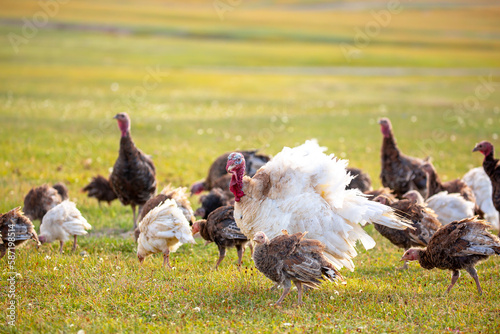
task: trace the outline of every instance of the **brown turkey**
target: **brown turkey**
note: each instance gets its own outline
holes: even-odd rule
[[[57,183],[52,186],[52,187],[57,190],[57,191],[60,195],[63,201],[69,199],[69,192],[67,187],[64,183],[60,182]]]
[[[112,187],[110,181],[101,175],[98,175],[92,178],[91,182],[82,189],[83,192],[87,192],[87,196],[96,198],[98,201],[99,207],[101,207],[101,201],[104,201],[108,203],[109,206],[117,197],[117,196]]]
[[[371,179],[368,174],[364,172],[360,169],[351,167],[346,168],[350,175],[354,176],[350,183],[346,188],[347,189],[358,189],[362,192],[364,192],[372,190],[372,186]]]
[[[396,201],[397,199],[392,190],[386,187],[385,187],[374,190],[371,190],[364,192],[368,199],[373,200],[378,196],[382,195],[387,198],[392,202],[392,201]]]
[[[117,120],[121,135],[119,155],[114,165],[110,178],[111,185],[118,198],[123,205],[131,205],[133,213],[134,225],[134,231],[137,226],[136,206],[139,206],[139,213],[142,207],[150,198],[154,196],[156,189],[155,168],[152,160],[139,149],[135,145],[130,134],[131,122],[127,113],[119,113],[113,117]]]
[[[226,248],[235,247],[238,255],[238,267],[241,268],[242,259],[245,248],[249,241],[246,236],[242,234],[235,222],[234,217],[234,207],[231,205],[218,208],[208,215],[207,219],[200,220],[194,223],[192,229],[193,235],[199,232],[203,239],[209,242],[214,242],[217,246],[219,250],[219,257],[214,268],[217,269],[225,256],[226,252]]]
[[[474,217],[453,222],[440,228],[434,235],[429,242],[427,248],[423,249],[419,249],[413,248],[406,251],[401,260],[410,261],[418,260],[422,268],[427,269],[439,268],[438,269],[452,270],[452,278],[451,283],[446,291],[448,294],[460,276],[460,270],[465,269],[475,281],[479,294],[483,294],[475,266],[480,261],[485,260],[491,255],[500,255],[500,239],[487,231],[490,225]]]
[[[292,282],[296,285],[298,292],[298,303],[302,305],[302,299],[303,285],[310,288],[318,288],[324,279],[332,281],[343,278],[329,259],[324,256],[325,245],[320,241],[313,239],[305,239],[306,232],[289,235],[287,231],[283,230],[283,235],[279,235],[271,240],[268,239],[264,232],[260,231],[255,234],[253,239],[256,243],[253,257],[256,268],[268,278],[277,284],[283,287],[283,293],[275,305],[279,305],[290,291]]]
[[[51,209],[62,202],[64,200],[68,198],[68,191],[65,185],[61,183],[57,183],[52,187],[46,184],[41,186],[32,188],[24,198],[24,205],[23,209],[24,213],[31,221],[38,220],[42,221],[43,216]]]
[[[477,151],[481,152],[484,156],[483,165],[484,170],[490,179],[492,186],[492,197],[493,205],[500,214],[500,163],[499,159],[494,159],[494,146],[490,142],[486,141],[482,141],[476,145],[472,152]]]
[[[427,180],[428,198],[440,192],[445,191],[449,193],[459,193],[464,199],[475,203],[475,198],[474,194],[472,190],[465,182],[460,179],[456,179],[449,181],[443,183],[437,173],[435,168],[431,162],[426,162],[421,166],[423,170],[427,175]]]
[[[425,162],[421,167],[423,171],[427,174],[427,199],[443,191],[447,191],[449,194],[458,193],[467,201],[474,203],[474,213],[482,218],[484,214],[476,204],[476,199],[474,194],[472,190],[465,182],[460,179],[456,179],[449,181],[443,183],[440,179],[435,168],[431,162]]]
[[[209,194],[203,195],[200,198],[201,206],[195,211],[195,215],[199,216],[203,219],[207,219],[208,215],[216,209],[223,206],[230,205],[234,204],[234,196],[232,193],[223,191],[221,188],[213,188]]]
[[[397,247],[407,250],[413,246],[426,246],[433,235],[442,226],[433,210],[408,199],[392,201],[383,195],[380,195],[373,200],[391,207],[403,217],[408,219],[414,229],[398,230],[378,224],[374,224],[375,229]],[[407,269],[408,265],[406,261],[401,269]]]
[[[219,156],[212,164],[209,169],[207,177],[203,180],[195,183],[191,186],[191,195],[200,193],[203,191],[210,191],[212,188],[217,187],[227,190],[231,179],[231,175],[227,173],[226,169],[225,169],[228,156],[232,152],[228,152]],[[257,171],[261,167],[267,163],[271,158],[270,156],[262,154],[257,154],[258,150],[248,150],[246,151],[239,151],[245,158],[247,162],[246,169],[246,174],[252,177]]]
[[[392,189],[397,197],[401,198],[402,195],[410,190],[417,190],[426,198],[426,175],[420,168],[424,160],[404,155],[398,147],[393,132],[390,120],[386,118],[381,118],[379,122],[383,136],[383,142],[381,152],[381,172],[380,177],[383,186]]]
[[[39,245],[40,243],[36,232],[32,223],[29,218],[24,215],[19,206],[6,213],[0,215],[0,259],[4,257],[8,249],[13,253],[15,252],[15,248],[20,246],[30,239],[34,240]]]

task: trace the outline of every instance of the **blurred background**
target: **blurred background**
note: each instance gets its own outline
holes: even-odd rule
[[[33,185],[61,181],[69,185],[73,198],[86,206],[96,205],[77,191],[96,173],[107,175],[117,156],[119,132],[112,117],[118,112],[128,111],[132,120],[132,135],[138,147],[152,156],[157,167],[159,184],[188,185],[205,176],[212,160],[221,153],[239,148],[258,148],[269,154],[276,154],[284,146],[294,146],[311,137],[371,175],[376,188],[379,184],[381,137],[377,120],[381,116],[391,117],[400,148],[406,153],[420,157],[431,156],[443,179],[462,176],[467,170],[481,164],[481,155],[470,153],[476,142],[486,139],[498,145],[500,102],[500,3],[493,0],[412,0],[279,1],[223,0],[146,1],[90,0],[2,0],[0,7],[0,189],[2,212],[21,204],[25,194]]]

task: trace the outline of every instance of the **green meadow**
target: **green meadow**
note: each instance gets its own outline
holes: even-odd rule
[[[304,295],[304,306],[296,306],[297,291],[292,291],[280,308],[269,305],[278,299],[282,291],[268,291],[273,284],[255,269],[247,252],[241,272],[236,268],[236,251],[231,249],[217,272],[213,269],[218,253],[215,245],[184,245],[170,257],[177,270],[161,269],[162,256],[150,256],[141,267],[135,254],[136,246],[131,235],[132,213],[118,202],[100,207],[79,190],[96,174],[108,175],[118,153],[119,131],[112,117],[119,112],[128,112],[132,120],[132,135],[137,146],[154,158],[160,191],[165,185],[188,186],[205,176],[213,159],[228,150],[256,148],[274,156],[285,146],[294,146],[314,137],[331,152],[370,173],[374,188],[379,187],[381,133],[377,121],[379,117],[390,117],[401,150],[408,155],[431,158],[443,180],[451,180],[482,164],[481,154],[471,152],[476,142],[487,139],[500,148],[500,6],[494,0],[428,1],[273,1],[227,0],[147,1],[84,0],[62,1],[2,0],[0,8],[0,209],[1,213],[23,204],[24,195],[34,186],[62,181],[69,187],[70,196],[93,227],[89,236],[79,238],[79,249],[73,254],[69,242],[60,255],[56,243],[37,248],[30,242],[16,255],[16,326],[7,323],[9,269],[5,258],[0,263],[0,332],[13,333],[36,332],[86,333],[103,332],[239,332],[359,332],[368,333],[437,332],[494,333],[500,328],[500,258],[491,258],[477,267],[484,294],[478,297],[473,280],[465,272],[449,295],[444,294],[451,275],[443,271],[425,271],[413,263],[407,271],[397,270],[402,252],[368,227],[378,246],[367,252],[360,245],[354,273],[343,269],[347,284],[327,284]],[[197,195],[190,199],[194,209],[199,206]]]

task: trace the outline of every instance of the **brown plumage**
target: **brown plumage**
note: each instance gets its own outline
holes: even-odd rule
[[[372,190],[372,184],[371,179],[368,174],[357,168],[348,168],[350,167],[346,168],[350,175],[354,176],[354,180],[353,178],[350,183],[346,188],[347,189],[358,189],[362,192],[364,192]]]
[[[207,177],[203,180],[192,185],[191,190],[191,194],[198,194],[204,191],[209,191],[214,188],[217,187],[227,190],[231,179],[231,175],[227,173],[226,169],[225,169],[228,157],[231,152],[227,152],[219,156],[212,164],[209,169]],[[260,167],[267,163],[271,158],[270,156],[262,154],[257,154],[258,150],[249,150],[245,151],[239,151],[245,158],[247,162],[246,169],[246,174],[252,177]]]
[[[402,195],[410,190],[418,190],[425,198],[426,194],[426,175],[420,168],[424,160],[404,155],[398,148],[392,129],[391,121],[386,118],[381,118],[379,122],[383,136],[383,142],[381,152],[381,164],[382,164],[380,177],[383,186],[392,189],[397,197],[401,198]]]
[[[203,195],[200,198],[201,207],[198,208],[195,213],[196,216],[200,216],[203,219],[207,219],[208,215],[216,209],[223,206],[230,205],[234,203],[234,196],[232,193],[223,191],[221,188],[213,188],[209,194]]]
[[[46,184],[38,187],[33,187],[24,198],[24,208],[23,206],[24,215],[33,221],[38,219],[38,220],[42,221],[43,216],[51,209],[63,201],[63,196],[66,200],[68,197],[67,187],[60,183],[57,183],[54,188]]]
[[[492,198],[493,204],[496,210],[500,212],[500,163],[499,159],[494,159],[494,146],[490,142],[484,141],[477,144],[473,150],[474,151],[480,151],[484,155],[483,166],[484,169],[491,181],[492,187]]]
[[[34,240],[39,245],[40,243],[36,232],[32,223],[29,218],[24,215],[19,206],[6,213],[0,215],[0,259],[5,255],[8,249],[15,253],[15,248],[20,246],[30,239]],[[13,237],[14,241],[11,241]]]
[[[449,292],[460,276],[460,270],[464,269],[474,278],[479,294],[483,293],[480,285],[475,266],[478,262],[486,259],[491,255],[500,255],[500,239],[496,236],[488,232],[489,224],[477,219],[477,217],[473,217],[453,222],[440,228],[434,235],[429,242],[427,248],[423,249],[417,249],[413,248],[406,251],[401,260],[411,261],[418,260],[422,268],[427,269],[432,269],[434,268],[452,270],[452,278],[451,283],[445,292]]]
[[[434,195],[443,191],[447,191],[449,194],[456,193],[460,194],[464,199],[470,202],[474,203],[474,211],[476,215],[480,215],[481,218],[483,218],[483,213],[476,204],[475,196],[472,190],[465,182],[460,179],[456,179],[449,181],[443,183],[440,178],[435,168],[431,162],[425,162],[421,167],[423,171],[427,174],[427,199]]]
[[[413,246],[426,246],[433,235],[442,226],[433,210],[408,199],[392,201],[382,195],[380,195],[373,200],[391,207],[399,214],[403,217],[408,219],[414,229],[398,230],[378,224],[374,224],[375,229],[383,236],[388,239],[391,243],[400,248],[408,249]],[[405,262],[402,269],[407,269],[407,262]]]
[[[131,205],[133,213],[134,223],[134,230],[137,226],[136,207],[138,205],[141,212],[141,207],[153,196],[156,190],[155,168],[152,160],[136,147],[132,139],[130,132],[130,117],[125,113],[119,113],[113,118],[117,119],[121,134],[119,155],[114,165],[110,178],[111,185],[118,198],[123,205]]]
[[[91,182],[82,189],[83,192],[87,192],[87,196],[96,198],[100,207],[101,205],[101,201],[104,201],[108,203],[108,205],[117,198],[117,196],[114,191],[111,185],[110,181],[101,175],[98,175],[92,178]]]
[[[60,182],[57,183],[52,186],[52,187],[57,190],[57,191],[60,195],[63,201],[69,199],[69,192],[67,187],[64,183]]]
[[[464,182],[460,179],[456,179],[449,181],[443,183],[440,178],[435,168],[431,162],[425,162],[421,167],[427,175],[427,185],[428,193],[427,197],[430,197],[440,192],[445,191],[449,193],[458,193],[467,200],[475,203],[475,197],[473,192],[471,188]]]
[[[317,240],[311,239],[304,239],[307,232],[288,235],[287,231],[283,230],[283,235],[277,236],[271,240],[268,239],[264,232],[257,232],[254,237],[256,245],[253,257],[257,269],[277,284],[283,286],[283,292],[276,304],[279,305],[290,291],[292,280],[297,287],[298,293],[298,303],[302,304],[302,285],[312,288],[317,288],[321,283],[325,279],[332,281],[343,278],[335,268],[332,262],[323,255],[325,248],[324,244]]]
[[[224,258],[226,253],[226,248],[235,247],[238,255],[238,267],[241,267],[242,258],[245,248],[249,241],[246,236],[242,234],[235,222],[234,217],[234,207],[231,205],[218,208],[208,215],[207,220],[200,220],[194,223],[192,229],[193,235],[198,232],[199,232],[203,239],[209,242],[214,242],[217,246],[219,250],[219,257],[216,263],[215,268],[217,269],[219,265]]]
[[[378,196],[382,195],[387,198],[392,202],[392,201],[396,201],[397,199],[392,190],[386,187],[385,187],[374,190],[370,190],[363,193],[366,195],[367,195],[368,199],[373,200]]]

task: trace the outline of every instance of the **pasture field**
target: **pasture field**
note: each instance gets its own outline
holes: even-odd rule
[[[324,284],[321,289],[306,293],[304,306],[296,306],[296,291],[291,292],[280,309],[270,306],[282,292],[268,291],[273,284],[255,269],[248,253],[244,257],[244,269],[237,271],[235,250],[230,249],[218,272],[212,269],[217,257],[216,245],[183,245],[171,258],[177,270],[161,270],[162,257],[150,256],[141,268],[135,254],[136,246],[131,235],[132,213],[118,202],[100,207],[79,190],[96,174],[107,175],[117,156],[120,135],[112,116],[126,110],[132,118],[132,135],[137,146],[154,158],[160,190],[165,185],[187,186],[204,177],[214,157],[233,149],[258,148],[270,155],[314,137],[336,155],[369,172],[375,187],[379,187],[381,133],[376,120],[382,116],[391,118],[400,149],[411,156],[431,157],[443,180],[450,180],[481,164],[481,154],[471,152],[476,142],[487,139],[500,148],[500,6],[494,1],[401,1],[401,10],[348,62],[339,45],[355,46],[356,31],[374,20],[373,13],[387,8],[386,1],[242,1],[220,18],[210,1],[105,1],[89,0],[58,2],[57,12],[29,38],[23,35],[23,18],[30,20],[42,9],[37,1],[4,0],[0,6],[0,212],[22,205],[24,196],[32,186],[61,181],[68,185],[71,197],[93,227],[90,235],[79,239],[79,248],[74,254],[68,242],[60,256],[56,243],[36,249],[31,242],[16,254],[16,326],[7,326],[7,278],[11,277],[5,259],[0,262],[0,332],[158,332],[358,332],[371,333],[394,332],[497,332],[500,327],[500,258],[491,258],[477,267],[484,294],[478,297],[473,281],[465,272],[449,296],[444,293],[451,277],[447,271],[425,271],[413,263],[407,271],[397,270],[402,252],[368,227],[378,246],[367,252],[360,247],[355,272],[342,271],[347,284]],[[22,37],[26,43],[12,47],[12,33]],[[195,209],[199,204],[197,196],[190,199]]]

